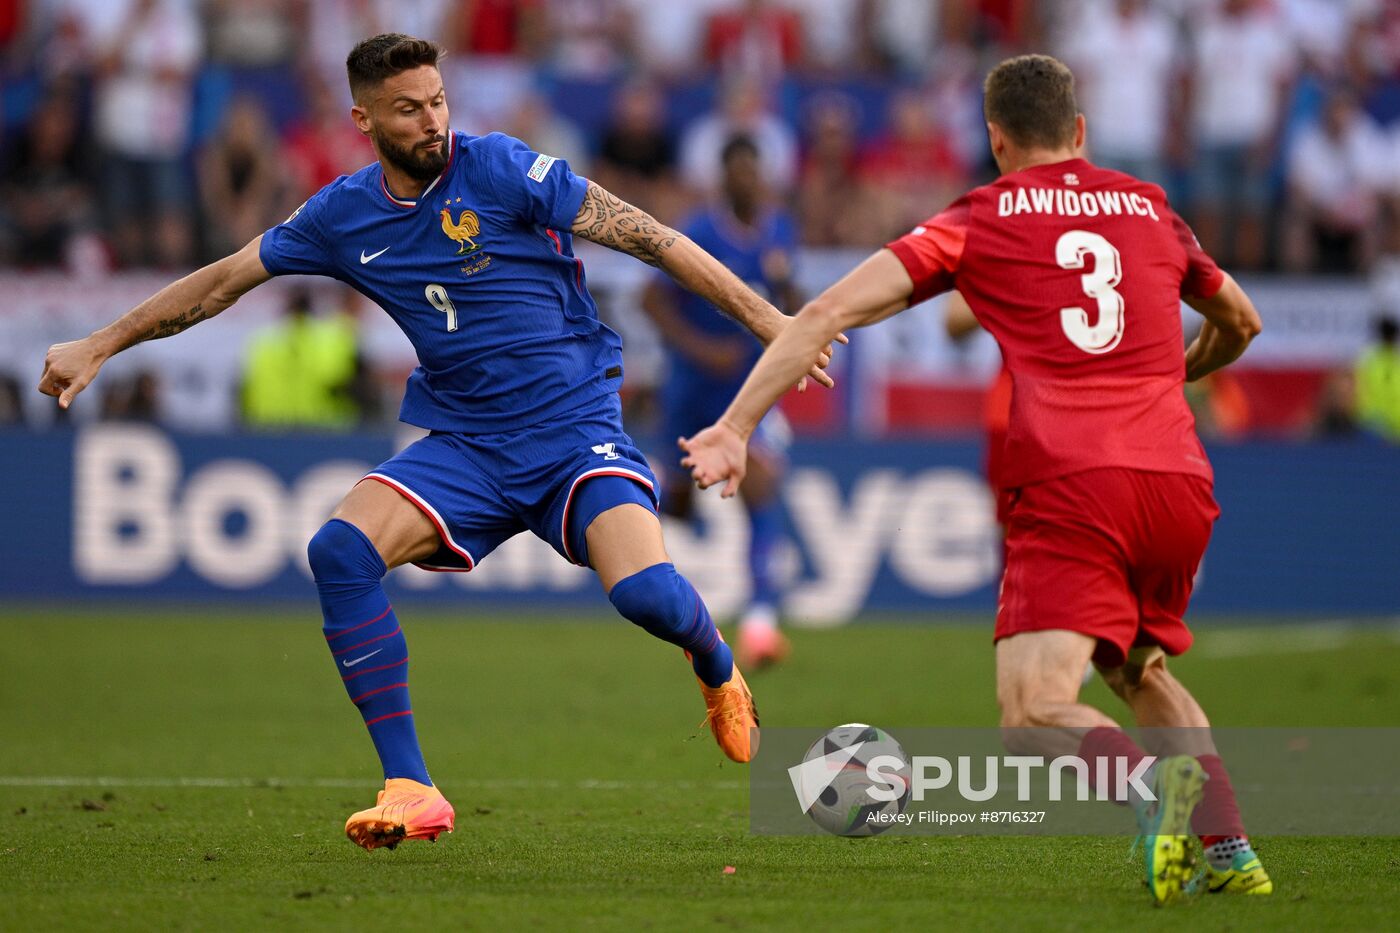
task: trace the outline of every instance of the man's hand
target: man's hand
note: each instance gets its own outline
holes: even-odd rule
[[[202,268],[167,286],[110,324],[79,340],[53,345],[46,354],[45,367],[37,389],[43,393],[58,397],[60,408],[68,409],[76,395],[89,385],[107,359],[138,343],[172,336],[216,315],[236,302],[241,295],[271,277],[260,259],[260,234],[236,253]]]
[[[747,460],[747,443],[744,436],[721,421],[688,438],[678,438],[678,446],[687,454],[681,461],[682,466],[690,469],[692,477],[702,490],[727,479],[728,481],[721,492],[722,498],[729,498],[737,493],[745,476]]]
[[[107,358],[107,354],[99,350],[92,335],[83,339],[52,345],[46,354],[44,370],[38,385],[39,392],[58,397],[59,406],[63,409],[68,409],[74,398],[92,381]]]

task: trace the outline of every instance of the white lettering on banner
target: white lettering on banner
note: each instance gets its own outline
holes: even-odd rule
[[[270,581],[285,567],[288,555],[280,528],[285,508],[285,490],[279,478],[265,467],[252,461],[219,460],[193,473],[185,487],[180,515],[187,560],[195,572],[214,583],[228,588],[246,589]],[[230,514],[243,514],[245,526],[238,535],[228,534],[225,525]]]
[[[696,525],[668,518],[662,520],[667,550],[676,566],[691,580],[714,616],[723,617],[736,615],[743,609],[750,596],[750,581],[747,566],[749,528],[742,504],[735,499],[725,500],[714,494],[695,495],[694,506],[700,523]],[[701,536],[697,531],[701,525],[705,533]]]
[[[245,590],[275,581],[290,563],[309,579],[304,547],[342,495],[370,468],[368,464],[336,459],[315,464],[288,484],[268,467],[248,459],[224,458],[184,474],[178,448],[163,433],[147,427],[101,426],[82,431],[75,446],[74,561],[76,576],[87,584],[149,585],[165,579],[184,560],[196,575],[219,588]],[[892,469],[872,469],[860,475],[847,494],[828,470],[812,466],[794,471],[784,490],[785,504],[811,572],[788,592],[785,612],[800,624],[831,626],[847,621],[866,604],[880,569],[887,564],[904,587],[934,597],[958,597],[994,582],[998,567],[991,498],[976,475],[958,469],[931,469],[909,476]],[[697,524],[664,520],[671,557],[696,586],[716,617],[733,616],[750,597],[746,563],[748,527],[741,504],[711,495],[696,497]],[[470,592],[554,593],[592,592],[592,573],[562,560],[550,546],[525,532],[506,542],[471,574],[439,574],[401,567],[394,578],[412,591],[440,588],[449,582]]]
[[[308,580],[313,579],[307,556],[307,545],[312,537],[350,489],[361,480],[367,471],[365,464],[356,461],[332,460],[318,464],[309,469],[297,479],[292,490],[287,514],[282,523],[284,535],[283,546],[292,557],[294,563]]]
[[[885,550],[887,534],[903,507],[901,479],[897,471],[876,469],[864,474],[852,490],[848,507],[843,507],[840,488],[829,472],[813,469],[794,470],[785,486],[784,497],[792,523],[809,558],[814,576],[790,592],[784,605],[787,615],[812,625],[835,626],[849,619],[861,608],[869,592]]]
[[[343,460],[323,463],[306,472],[290,492],[271,470],[251,460],[222,459],[194,471],[181,483],[183,469],[176,446],[160,431],[146,427],[104,425],[83,430],[75,443],[74,492],[74,567],[77,578],[88,584],[140,585],[158,582],[174,571],[183,556],[197,575],[223,588],[248,589],[270,582],[285,569],[289,557],[306,573],[305,545],[345,491],[371,467]],[[243,515],[243,528],[235,534],[225,525],[234,512]]]
[[[914,476],[903,491],[900,517],[891,537],[890,559],[893,568],[906,585],[918,592],[941,597],[959,596],[980,588],[995,579],[999,569],[999,546],[991,512],[993,507],[988,489],[982,479],[960,469],[935,469]]]
[[[174,518],[168,506],[180,473],[179,456],[173,444],[158,430],[140,427],[94,429],[80,433],[75,442],[73,556],[77,578],[91,584],[139,584],[155,582],[167,576],[177,564]]]

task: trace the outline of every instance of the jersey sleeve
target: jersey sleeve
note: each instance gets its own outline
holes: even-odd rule
[[[487,172],[492,186],[502,203],[527,222],[557,230],[570,231],[584,198],[589,182],[573,172],[566,161],[535,152],[518,139],[500,134],[492,134],[495,138],[487,156]]]
[[[330,185],[307,200],[283,222],[264,233],[260,244],[259,253],[263,266],[271,275],[312,274],[334,276],[333,256],[326,233],[326,216]]]
[[[964,196],[942,212],[915,228],[909,233],[885,245],[903,264],[914,283],[914,290],[910,300],[911,305],[917,304],[939,293],[953,289],[965,246],[970,219],[971,196]]]
[[[1180,293],[1183,297],[1212,298],[1224,284],[1224,273],[1210,256],[1203,250],[1194,234],[1186,223],[1173,210],[1171,217],[1175,233],[1186,254],[1187,266],[1181,282]]]

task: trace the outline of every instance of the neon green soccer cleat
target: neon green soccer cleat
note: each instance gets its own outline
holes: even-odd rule
[[[1202,890],[1214,894],[1268,895],[1273,893],[1273,883],[1253,850],[1247,848],[1234,854],[1231,865],[1223,870],[1216,870],[1212,865],[1207,864],[1205,873],[1197,879],[1196,890]]]
[[[1201,800],[1207,775],[1195,757],[1181,755],[1161,759],[1156,763],[1152,789],[1157,800],[1140,802],[1136,807],[1141,832],[1145,839],[1146,884],[1157,906],[1183,900],[1192,890],[1196,863],[1190,824],[1192,813]]]

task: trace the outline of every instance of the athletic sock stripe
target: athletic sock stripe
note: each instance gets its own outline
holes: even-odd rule
[[[357,704],[361,701],[374,695],[398,688],[407,688],[407,683],[398,683],[371,690],[357,696],[351,698],[352,703]]]
[[[347,682],[356,678],[369,674],[383,671],[408,664],[408,658],[395,663],[373,668],[367,669],[358,673],[342,677],[343,681]]]
[[[339,657],[341,655],[349,653],[378,641],[393,637],[401,633],[401,628],[397,625],[393,631],[361,642],[338,651],[333,651],[333,656]]]
[[[346,635],[382,620],[394,610],[391,604],[383,613],[373,619],[332,635],[326,636],[327,643],[332,642]]]
[[[367,727],[386,720],[404,716],[412,715],[412,709],[384,715],[364,722]]]
[[[702,653],[707,654],[715,649],[717,630],[711,625],[708,632],[704,633],[696,632],[701,625],[700,612],[703,604],[697,592],[695,598],[696,604],[692,621],[688,627],[688,637],[693,645]],[[703,633],[704,637],[703,642],[698,642],[697,639],[701,638]]]

